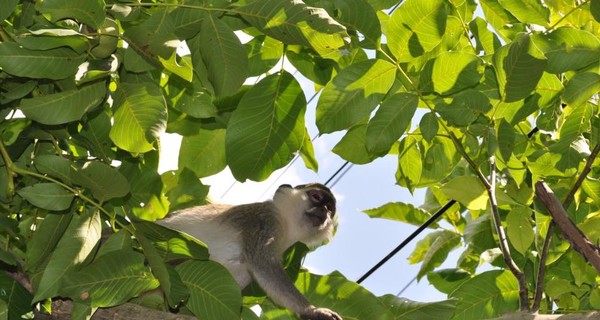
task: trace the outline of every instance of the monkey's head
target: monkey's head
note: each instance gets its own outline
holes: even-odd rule
[[[319,245],[330,240],[333,235],[337,222],[335,197],[329,189],[323,185],[318,183],[312,183],[293,187],[286,184],[280,186],[276,192],[273,201],[283,219],[286,226],[286,231],[295,233],[290,236],[306,244],[311,247]]]

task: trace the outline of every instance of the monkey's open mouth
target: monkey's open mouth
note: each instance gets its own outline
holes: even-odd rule
[[[314,226],[318,226],[323,224],[327,218],[327,215],[329,211],[326,205],[322,207],[314,207],[310,209],[305,211],[305,213],[311,221]]]

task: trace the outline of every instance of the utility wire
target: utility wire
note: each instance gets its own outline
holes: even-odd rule
[[[350,164],[349,161],[347,161],[339,168],[338,169],[324,184],[325,186],[329,185],[332,181],[346,166]]]
[[[346,174],[353,166],[355,164],[350,164],[350,165],[346,167],[344,171],[340,174],[339,175],[331,184],[331,185],[327,186],[330,188],[333,188]]]
[[[412,280],[403,287],[396,295],[396,297],[400,297],[417,279],[417,276],[414,276]]]
[[[386,256],[381,260],[361,277],[356,281],[359,284],[365,280],[373,273],[389,260],[409,243],[425,229],[440,218],[452,205],[456,203],[456,200],[449,200],[444,206],[439,209],[424,223],[420,226],[403,241]]]

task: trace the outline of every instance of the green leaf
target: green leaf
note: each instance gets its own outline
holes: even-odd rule
[[[108,113],[104,110],[103,110],[94,115],[88,114],[86,121],[81,124],[81,128],[78,134],[71,137],[84,146],[95,156],[107,162],[108,162],[115,158],[115,148],[109,136],[111,128],[111,119]]]
[[[73,183],[80,185],[91,191],[94,198],[102,202],[115,198],[122,197],[128,194],[130,189],[128,179],[124,176],[116,169],[108,165],[98,161],[88,161],[80,168],[75,170],[72,176]]]
[[[141,221],[134,223],[137,231],[142,233],[146,238],[152,241],[159,253],[167,262],[169,261],[188,258],[200,260],[207,260],[209,255],[206,246],[198,240],[192,237],[167,228],[153,222]]]
[[[485,188],[477,177],[473,176],[457,176],[442,186],[441,190],[448,198],[457,200],[466,207],[471,210],[482,210],[486,209],[489,201]]]
[[[443,231],[438,234],[429,247],[423,258],[420,269],[417,275],[417,279],[420,279],[428,273],[433,270],[444,262],[448,256],[449,252],[459,246],[461,241],[461,235],[450,231]]]
[[[60,186],[53,183],[37,183],[30,186],[27,186],[17,191],[18,194],[33,205],[40,208],[49,210],[58,211],[65,210],[69,208],[74,197],[74,194]]]
[[[297,44],[311,47],[320,55],[324,57],[336,57],[340,54],[338,50],[346,45],[349,40],[345,27],[340,24],[330,17],[325,10],[308,6],[301,1],[289,0],[259,0],[237,9],[246,21],[266,34],[287,44]]]
[[[8,0],[6,1],[5,1],[3,6],[0,9],[0,22],[6,19],[11,16],[10,15],[14,13],[16,7],[19,2],[19,0]]]
[[[248,67],[249,69],[248,76],[259,76],[269,71],[281,58],[284,51],[284,46],[282,42],[266,36],[262,35],[260,36],[256,36],[251,40],[243,45],[248,53]]]
[[[169,201],[169,210],[172,211],[179,210],[206,203],[206,198],[209,191],[209,187],[202,184],[200,180],[193,171],[185,167],[184,167],[176,173],[172,171],[164,173],[161,177],[165,186],[165,192]]]
[[[217,173],[223,170],[226,166],[225,141],[226,133],[226,129],[217,129],[211,130],[199,129],[198,134],[191,136],[184,136],[181,142],[180,151],[178,161],[178,168],[186,167],[190,169],[200,178],[209,176]]]
[[[84,1],[70,0],[51,0],[37,3],[35,8],[42,13],[50,16],[50,21],[55,22],[68,18],[75,19],[96,29],[100,27],[104,21],[105,15],[105,4],[103,0],[88,0]]]
[[[531,215],[532,213],[530,209],[526,207],[514,207],[508,214],[506,218],[507,230],[507,236],[514,248],[520,253],[524,255],[528,252],[534,240],[535,235],[533,229],[531,222]]]
[[[167,107],[159,87],[152,83],[120,83],[115,94],[115,100],[113,108],[117,108],[114,117],[114,124],[110,132],[110,138],[117,146],[127,151],[135,153],[143,153],[153,149],[153,143],[165,129],[167,117]]]
[[[54,297],[58,296],[65,275],[71,270],[79,266],[88,256],[93,251],[101,237],[101,222],[99,212],[93,212],[89,210],[83,214],[74,217],[56,247],[47,265],[44,270],[32,301],[36,302],[46,298]]]
[[[419,302],[395,296],[390,294],[387,294],[379,298],[394,314],[394,319],[413,320],[431,319],[442,320],[450,320],[455,310],[457,301],[449,300],[433,302]]]
[[[441,292],[448,294],[452,292],[465,281],[469,279],[471,276],[469,273],[461,269],[442,269],[442,270],[430,272],[427,275],[427,279],[431,285]]]
[[[208,69],[208,77],[214,88],[217,97],[221,97],[231,95],[237,92],[248,76],[248,60],[246,51],[239,39],[228,26],[228,25],[213,15],[207,15],[200,28],[200,33],[196,36],[201,56],[205,63]]]
[[[19,108],[27,117],[42,124],[55,125],[76,121],[81,119],[83,115],[92,110],[105,100],[106,92],[106,85],[103,81],[95,84],[84,86],[80,89],[63,91],[58,93],[21,100]]]
[[[291,74],[284,72],[266,77],[253,87],[244,95],[237,108],[233,113],[229,122],[225,137],[227,162],[237,180],[242,181],[249,179],[260,181],[265,179],[275,170],[284,166],[292,159],[293,155],[302,145],[306,131],[304,125],[304,115],[306,107],[306,101],[300,85]]]
[[[381,37],[381,27],[379,19],[375,11],[365,0],[334,0],[335,9],[339,12],[339,16],[336,16],[337,20],[341,22],[343,25],[352,27],[361,33],[368,40],[373,44],[377,43]]]
[[[485,18],[499,35],[503,37],[504,40],[512,40],[518,32],[524,32],[525,30],[524,26],[520,25],[519,21],[496,0],[481,0],[480,2],[483,13],[484,11]]]
[[[209,261],[197,261],[191,260],[179,265],[175,268],[180,276],[182,281],[188,288],[190,292],[190,297],[186,305],[197,317],[204,317],[208,319],[221,319],[225,320],[229,319],[234,320],[240,319],[241,303],[242,302],[240,288],[229,272],[221,265],[215,262]]]
[[[305,165],[305,167],[315,172],[318,172],[318,162],[315,155],[313,143],[307,130],[306,132],[304,141],[300,150],[300,155]]]
[[[597,22],[600,22],[600,1],[596,0],[591,0],[590,6],[590,10],[592,15]]]
[[[216,107],[213,103],[213,96],[212,89],[207,88],[203,82],[204,81],[209,82],[201,77],[195,76],[190,83],[178,77],[171,77],[165,89],[165,98],[169,100],[171,105],[176,109],[192,117],[202,119],[215,117],[217,113]],[[194,41],[189,41],[188,45],[192,45]],[[202,70],[203,74],[207,74],[206,70]],[[189,56],[183,58],[184,60],[188,60]]]
[[[15,280],[12,279],[4,272],[0,274],[0,290],[1,294],[0,299],[8,305],[8,317],[4,319],[23,319],[28,318],[28,315],[32,310],[30,303],[33,296],[26,288]]]
[[[430,51],[440,43],[445,32],[447,15],[445,4],[443,0],[408,0],[403,2],[399,9],[393,13],[387,25],[386,35],[389,49],[399,61],[404,62],[409,61]]]
[[[518,309],[518,296],[519,290],[517,281],[509,270],[494,270],[481,273],[466,281],[453,292],[448,297],[458,299],[457,307],[453,319],[459,320],[482,319],[487,319],[497,317],[507,312],[512,312]]]
[[[507,121],[503,119],[499,122],[497,135],[498,139],[498,149],[502,158],[505,162],[509,161],[515,147],[515,140],[516,134],[515,130],[512,125],[507,122]]]
[[[49,28],[30,31],[30,33],[19,34],[15,39],[16,42],[24,48],[34,50],[45,50],[54,49],[62,47],[69,47],[80,55],[90,48],[90,39],[84,34],[71,29],[56,28],[56,29]]]
[[[411,204],[399,202],[391,202],[377,208],[369,209],[362,211],[372,218],[383,218],[407,223],[420,226],[431,217],[430,213],[422,209],[416,207]],[[435,223],[429,227],[437,228],[437,224]]]
[[[560,128],[559,127],[560,141],[555,146],[560,146],[565,143],[570,143],[577,140],[584,134],[590,132],[591,126],[591,120],[595,112],[594,108],[589,104],[584,104],[586,105],[572,106],[571,105],[564,109],[565,111],[563,116],[566,116]],[[564,150],[554,150],[561,153]],[[577,163],[575,167],[580,166]]]
[[[137,231],[136,230],[135,235],[143,250],[149,266],[152,272],[160,282],[160,285],[166,296],[170,307],[175,308],[189,297],[189,292],[183,283],[178,273],[169,265],[165,264],[157,249],[154,247],[153,243],[143,236],[141,232]]]
[[[365,164],[372,161],[376,158],[367,151],[365,144],[366,142],[366,138],[367,124],[360,124],[350,128],[340,141],[336,144],[332,150],[332,152],[338,155],[345,160],[355,164]]]
[[[419,128],[422,134],[423,138],[427,141],[431,143],[432,139],[437,135],[439,129],[439,125],[437,117],[434,112],[429,112],[424,114],[419,123]]]
[[[489,55],[494,53],[496,49],[500,48],[501,46],[500,40],[499,40],[497,35],[488,29],[488,22],[480,17],[477,17],[469,23],[469,29],[472,33],[475,40],[477,44],[477,50],[482,51],[486,54]]]
[[[483,74],[483,67],[482,60],[474,54],[458,51],[456,52],[446,52],[442,53],[435,58],[433,67],[432,76],[433,86],[435,91],[441,94],[450,94],[478,84]]]
[[[564,26],[547,33],[532,35],[532,40],[548,59],[548,63],[545,71],[557,74],[572,70],[578,70],[598,61],[598,55],[600,55],[600,40],[593,34],[587,31]]]
[[[455,95],[450,103],[443,101],[440,102],[435,105],[435,110],[446,120],[451,124],[457,126],[466,126],[474,122],[480,115],[485,113],[492,108],[488,97],[482,92],[472,89],[468,89]]]
[[[312,303],[316,305],[332,309],[345,319],[372,319],[376,314],[376,319],[387,320],[394,319],[386,306],[382,304],[377,297],[367,290],[359,285],[347,279],[338,272],[334,272],[328,275],[322,276],[311,274],[307,272],[301,272],[296,280],[295,285],[306,297]]]
[[[0,67],[4,71],[15,76],[33,78],[45,78],[55,80],[63,79],[74,76],[79,66],[86,58],[86,53],[79,54],[68,48],[62,48],[40,51],[31,50],[19,47],[19,45],[13,42],[2,42],[0,45]]]
[[[586,72],[582,73],[577,73],[574,77],[570,79],[566,86],[563,95],[563,100],[573,107],[577,107],[583,104],[591,98],[592,96],[597,95],[600,90],[600,74],[593,72]]]
[[[316,120],[320,133],[329,133],[349,128],[368,116],[389,90],[394,82],[397,67],[387,61],[376,59],[356,63],[343,70],[331,81],[325,87],[319,98],[316,113]]]
[[[123,36],[129,45],[136,50],[136,52],[144,57],[149,61],[157,62],[159,56],[166,60],[174,53],[179,42],[175,33],[175,26],[172,19],[168,19],[169,13],[169,9],[165,8],[161,8],[151,12],[151,16],[142,22],[126,29]]]
[[[531,24],[536,24],[542,26],[548,26],[549,19],[550,13],[550,9],[543,4],[538,0],[497,0],[502,6],[516,17],[520,21],[524,23]]]
[[[398,164],[398,168],[396,174],[396,179],[399,185],[404,186],[412,190],[418,185],[421,180],[423,169],[423,160],[424,162],[421,146],[414,137],[409,136],[401,140],[399,147]]]
[[[511,102],[520,100],[528,96],[535,88],[543,73],[546,63],[546,59],[541,51],[534,45],[530,42],[530,35],[522,34],[512,42],[500,48],[495,52],[492,64],[495,70],[498,82],[500,93],[504,102]]]
[[[63,286],[59,293],[63,296],[67,296],[77,301],[90,301],[92,307],[108,307],[121,304],[142,293],[158,287],[159,283],[152,275],[148,267],[144,265],[144,255],[127,249],[122,251],[113,251],[105,254],[97,258],[89,265],[76,272],[67,273],[64,279]]]
[[[383,155],[387,153],[395,142],[406,132],[415,113],[418,103],[418,96],[408,93],[398,93],[387,98],[382,102],[379,108],[373,117],[368,123],[366,135],[366,145],[367,149],[371,154],[378,155]]]
[[[31,239],[28,241],[27,248],[26,270],[33,272],[39,270],[54,251],[57,244],[65,232],[73,217],[73,214],[47,214],[42,221],[37,227],[36,231],[32,235]]]
[[[33,161],[36,169],[41,173],[46,174],[52,177],[57,178],[66,183],[71,185],[71,174],[72,170],[71,167],[72,163],[67,159],[60,156],[54,155],[37,155]]]

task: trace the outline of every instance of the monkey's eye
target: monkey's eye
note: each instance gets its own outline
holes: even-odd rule
[[[283,184],[278,187],[280,188],[292,188],[292,186],[288,184]]]

